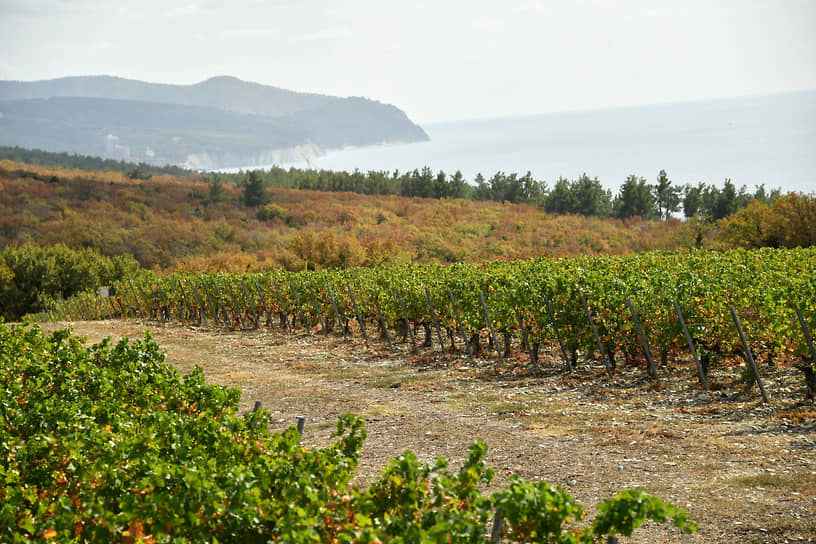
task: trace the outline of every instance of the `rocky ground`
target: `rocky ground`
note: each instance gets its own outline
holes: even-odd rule
[[[426,463],[445,456],[454,467],[465,458],[469,445],[479,437],[488,444],[487,461],[497,474],[491,488],[500,489],[512,473],[564,487],[586,507],[591,520],[594,505],[625,488],[638,486],[685,509],[701,528],[693,535],[682,535],[671,527],[647,524],[637,530],[630,542],[771,543],[816,541],[816,405],[806,400],[803,374],[787,365],[761,366],[760,373],[771,403],[763,403],[756,385],[747,389],[739,380],[740,370],[735,360],[719,366],[708,376],[714,390],[710,395],[699,386],[693,364],[659,369],[661,386],[656,388],[640,366],[623,369],[610,380],[598,364],[585,362],[572,374],[563,373],[561,360],[546,354],[537,370],[528,369],[529,359],[519,354],[498,368],[492,356],[469,361],[467,356],[424,349],[412,354],[409,344],[367,343],[335,336],[267,330],[233,331],[136,321],[103,321],[48,325],[46,330],[69,325],[92,344],[107,336],[137,338],[148,330],[167,353],[167,361],[183,373],[200,364],[210,382],[243,389],[242,410],[251,409],[257,400],[276,417],[281,429],[305,417],[304,443],[326,445],[339,415],[349,412],[365,417],[368,433],[356,479],[363,485],[377,478],[389,459],[409,449]]]

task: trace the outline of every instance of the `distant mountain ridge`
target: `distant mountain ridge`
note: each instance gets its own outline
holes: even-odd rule
[[[32,82],[0,81],[0,145],[16,145],[60,152],[64,151],[162,164],[176,164],[194,168],[214,168],[266,164],[317,156],[328,150],[385,143],[425,141],[429,139],[425,131],[394,106],[359,97],[342,98],[292,91],[245,81],[229,76],[215,77],[193,85],[157,84],[108,76],[84,76]]]

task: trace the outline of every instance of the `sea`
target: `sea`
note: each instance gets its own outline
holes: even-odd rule
[[[427,142],[387,145],[334,151],[314,159],[280,165],[329,170],[405,172],[425,167],[451,174],[459,170],[471,184],[479,172],[487,179],[498,172],[524,174],[529,171],[536,180],[547,182],[551,188],[559,178],[576,179],[584,173],[615,193],[630,174],[654,183],[660,170],[665,170],[674,184],[703,183],[719,186],[728,178],[738,187],[745,186],[750,192],[762,183],[768,189],[812,193],[816,191],[816,94],[815,90],[758,96],[641,106],[422,124],[431,139]]]

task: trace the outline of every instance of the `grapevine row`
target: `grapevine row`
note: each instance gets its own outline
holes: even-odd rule
[[[219,274],[177,275],[115,285],[107,298],[92,293],[61,303],[39,319],[94,319],[138,317],[212,324],[237,328],[278,327],[364,335],[368,341],[376,330],[383,340],[391,341],[394,331],[406,341],[484,353],[484,338],[488,338],[500,363],[516,347],[528,352],[535,365],[541,346],[555,347],[569,369],[579,363],[579,356],[601,355],[611,375],[622,357],[628,361],[654,354],[657,364],[688,358],[690,342],[699,352],[703,366],[725,354],[753,355],[771,361],[799,356],[810,358],[805,331],[813,330],[816,317],[816,248],[787,250],[767,249],[756,250],[661,252],[622,257],[584,257],[555,260],[548,259],[445,266],[412,264],[392,267],[232,275]],[[750,348],[746,350],[737,329],[740,322]],[[653,364],[648,369],[655,379]]]

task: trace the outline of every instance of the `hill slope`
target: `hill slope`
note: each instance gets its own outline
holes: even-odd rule
[[[396,107],[360,97],[340,98],[323,95],[299,93],[222,76],[193,85],[164,85],[104,76],[91,76],[32,82],[0,81],[0,145],[16,145],[53,151],[81,153],[160,164],[172,163],[197,168],[245,166],[284,161],[292,157],[315,156],[327,150],[345,147],[428,140],[427,134]]]
[[[0,246],[30,241],[46,245],[60,242],[72,247],[91,247],[107,255],[133,254],[144,267],[239,271],[267,269],[282,266],[295,270],[311,267],[373,265],[389,262],[452,262],[576,255],[585,253],[624,254],[653,249],[672,249],[693,244],[695,233],[677,221],[627,221],[569,216],[553,216],[532,205],[446,199],[442,200],[284,189],[268,190],[272,203],[265,207],[245,207],[240,188],[227,183],[215,191],[210,177],[196,174],[181,179],[157,174],[150,180],[132,180],[117,172],[96,172],[31,166],[0,160]]]

